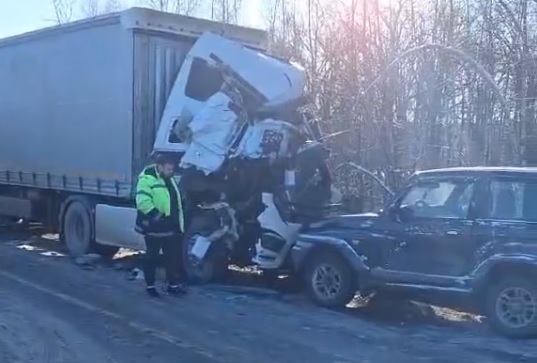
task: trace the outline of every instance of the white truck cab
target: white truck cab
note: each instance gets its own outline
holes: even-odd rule
[[[257,102],[259,106],[271,102],[284,102],[303,97],[306,79],[305,70],[298,65],[282,61],[258,50],[252,49],[219,35],[207,32],[198,39],[186,57],[172,89],[162,116],[154,146],[154,151],[167,152],[184,152],[188,148],[187,144],[176,142],[170,142],[170,136],[177,121],[180,117],[193,118],[204,106],[206,101],[221,89],[224,81],[220,73],[220,68],[225,67],[244,82],[244,86],[249,88],[253,98],[250,102]]]

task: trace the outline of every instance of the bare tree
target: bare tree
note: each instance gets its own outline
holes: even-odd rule
[[[332,166],[354,163],[372,171],[392,189],[416,169],[463,165],[537,165],[537,2],[521,0],[431,0],[427,2],[416,0],[336,0],[331,2],[315,0],[298,0],[300,11],[291,10],[293,0],[270,0],[265,16],[274,52],[301,62],[307,72],[310,97],[313,101],[313,112],[321,122],[326,134],[325,139],[332,149]],[[358,174],[345,181],[345,192],[374,197],[371,182]],[[339,174],[346,170],[338,169]]]
[[[82,3],[80,5],[80,10],[83,17],[95,17],[101,15],[110,13],[121,10],[123,6],[120,0],[82,0]]]
[[[58,24],[62,24],[71,20],[72,20],[74,14],[74,10],[75,0],[52,0],[52,4],[54,11],[55,17],[54,21]]]
[[[219,21],[225,23],[235,24],[239,22],[239,20],[242,8],[242,0],[211,0],[211,19]]]
[[[190,15],[194,13],[201,5],[201,0],[146,0],[146,4],[151,8],[157,10],[167,12],[171,12],[186,15]]]

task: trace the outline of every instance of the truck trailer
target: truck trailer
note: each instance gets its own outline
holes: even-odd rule
[[[117,13],[73,22],[0,40],[0,215],[43,222],[49,231],[57,231],[74,257],[92,251],[111,256],[120,247],[144,250],[144,239],[134,231],[135,210],[134,197],[137,177],[155,149],[182,151],[182,143],[171,143],[167,137],[175,117],[187,113],[193,114],[209,96],[219,89],[221,82],[205,61],[214,54],[244,70],[243,77],[262,77],[264,95],[269,96],[289,81],[289,74],[277,74],[268,68],[260,75],[254,64],[267,49],[267,35],[265,31],[139,8],[133,8]],[[241,47],[256,51],[241,56]]]

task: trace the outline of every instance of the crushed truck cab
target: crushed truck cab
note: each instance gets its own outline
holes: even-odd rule
[[[204,107],[209,98],[219,92],[223,85],[225,77],[232,78],[235,82],[239,83],[245,98],[245,107],[249,110],[257,110],[263,105],[267,106],[300,100],[304,95],[304,90],[306,78],[305,72],[300,66],[282,61],[272,57],[258,50],[252,49],[219,35],[212,33],[204,33],[196,42],[188,53],[175,81],[161,119],[154,146],[154,151],[169,152],[184,152],[189,146],[185,143],[169,141],[178,120],[191,118],[198,114]],[[213,123],[219,118],[215,113]]]

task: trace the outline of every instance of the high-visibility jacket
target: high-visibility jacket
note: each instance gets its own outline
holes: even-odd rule
[[[140,234],[155,236],[166,236],[181,232],[184,233],[185,226],[182,199],[178,186],[172,177],[170,181],[173,189],[177,196],[177,204],[178,210],[176,214],[179,221],[170,221],[171,211],[171,196],[165,181],[159,174],[155,165],[149,165],[140,173],[137,184],[136,193],[136,206],[138,213],[136,223],[136,229]],[[179,225],[180,231],[174,231],[173,226]]]

